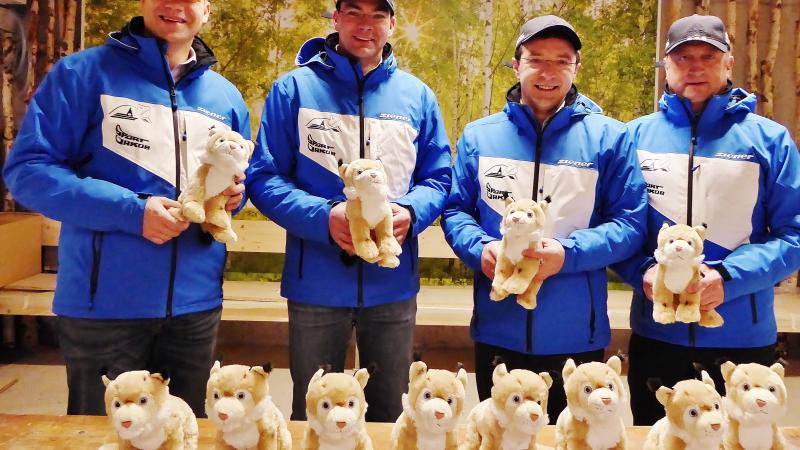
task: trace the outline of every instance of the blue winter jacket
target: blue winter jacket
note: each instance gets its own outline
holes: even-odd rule
[[[417,236],[440,215],[450,186],[450,148],[439,109],[433,92],[418,79],[398,69],[390,45],[385,46],[382,63],[365,77],[359,64],[336,52],[338,33],[325,38],[316,38],[304,43],[297,57],[298,68],[276,81],[266,99],[254,157],[246,181],[248,195],[259,210],[287,230],[286,256],[280,293],[291,301],[335,307],[371,306],[413,298],[419,289]],[[328,219],[332,205],[345,200],[343,183],[338,174],[338,162],[350,162],[361,157],[381,160],[388,174],[389,200],[410,209],[412,216],[411,232],[403,244],[399,268],[387,269],[345,255],[329,235]]]
[[[208,68],[217,61],[199,38],[193,42],[198,61],[175,86],[165,56],[165,45],[153,38],[143,37],[143,20],[135,17],[121,32],[112,33],[105,45],[67,56],[55,64],[33,97],[3,173],[10,191],[21,204],[62,222],[59,244],[59,268],[53,310],[58,315],[80,318],[109,319],[161,318],[208,310],[221,305],[221,281],[225,257],[225,245],[216,243],[195,224],[165,245],[154,245],[142,236],[145,203],[148,196],[162,196],[175,199],[204,152],[210,126],[233,129],[249,137],[249,114],[240,94],[230,82]]]
[[[509,91],[509,100],[504,111],[468,124],[458,144],[452,190],[443,216],[445,235],[455,252],[475,273],[475,303],[470,332],[475,341],[529,354],[543,355],[585,352],[604,348],[611,338],[607,312],[607,266],[630,256],[641,246],[645,219],[645,188],[633,154],[616,150],[622,124],[601,114],[600,108],[573,88],[567,97],[566,104],[542,129],[530,108],[519,103],[519,86]],[[530,312],[517,304],[513,296],[499,302],[489,301],[491,282],[481,271],[481,255],[485,244],[501,238],[499,226],[504,210],[504,198],[536,198],[549,197],[548,222],[544,235],[558,239],[565,249],[565,261],[561,272],[545,280],[537,297],[537,307]]]
[[[800,268],[800,160],[797,149],[786,129],[777,123],[755,114],[756,97],[738,88],[712,97],[699,117],[693,113],[689,101],[667,92],[660,101],[660,111],[628,123],[622,149],[637,153],[649,193],[647,241],[643,250],[615,268],[635,289],[630,319],[633,331],[639,335],[678,345],[714,348],[746,348],[766,346],[776,343],[777,331],[773,308],[773,285]],[[642,293],[642,274],[655,263],[652,257],[659,229],[664,222],[707,226],[704,248],[705,263],[716,268],[724,278],[724,303],[716,309],[726,321],[721,328],[707,328],[679,323],[668,325],[654,323],[652,316],[652,304]]]

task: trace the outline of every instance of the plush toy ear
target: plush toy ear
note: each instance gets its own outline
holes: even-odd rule
[[[493,372],[492,379],[493,384],[498,384],[501,379],[508,374],[508,370],[504,362],[496,366]]]
[[[731,383],[731,378],[733,373],[736,368],[736,364],[730,361],[725,361],[720,367],[721,373],[726,384],[727,383]]]
[[[170,381],[170,377],[165,379],[160,373],[153,373],[149,375],[151,376],[150,377],[158,381],[164,385],[164,386],[168,386]]]
[[[219,371],[221,367],[221,362],[218,360],[216,360],[213,365],[210,371],[210,375],[211,373],[212,375]]]
[[[349,165],[344,163],[340,160],[340,164],[341,163],[338,168],[339,174],[342,179],[344,179],[346,174],[346,171]]]
[[[664,222],[660,230],[661,231],[665,230],[666,229],[670,227],[668,226],[670,226],[668,222]]]
[[[540,200],[538,203],[539,206],[543,212],[546,212],[548,208],[550,203],[549,200]]]
[[[460,382],[465,390],[466,390],[468,382],[468,376],[466,371],[462,368],[460,368],[457,373],[456,375],[456,379]]]
[[[544,381],[548,388],[548,389],[552,386],[553,382],[552,376],[547,372],[540,372],[539,375]]]
[[[421,361],[416,361],[411,364],[409,371],[409,380],[412,381],[416,380],[418,376],[424,375],[427,371],[427,367],[425,363]]]
[[[672,397],[674,393],[673,389],[669,388],[665,386],[661,386],[656,392],[656,398],[663,406],[667,406],[668,403]]]
[[[621,375],[622,366],[622,362],[620,358],[618,356],[614,355],[614,356],[610,357],[606,364],[619,375]]]
[[[703,383],[715,389],[715,384],[713,380],[710,376],[707,371],[703,370],[701,373],[701,379]]]
[[[313,384],[317,382],[323,377],[324,373],[324,369],[320,368],[312,377],[310,381],[309,385]]]
[[[354,376],[360,385],[362,389],[366,386],[370,376],[369,372],[366,368],[362,368],[355,372]]]
[[[259,366],[254,366],[250,368],[250,372],[257,374],[261,376],[265,379],[269,377],[269,374],[263,367]]]
[[[512,202],[513,204],[514,199],[510,196],[506,196],[504,200],[504,204],[507,208]]]
[[[705,239],[705,235],[707,230],[705,226],[695,226],[694,229],[697,233],[701,240],[703,240]]]
[[[781,378],[785,378],[785,369],[783,365],[777,362],[775,363],[769,367],[772,371],[778,374]]]
[[[570,358],[566,362],[562,370],[562,376],[564,383],[566,383],[568,379],[576,369],[576,366],[574,360]]]
[[[111,381],[106,375],[102,375],[101,378],[104,385],[105,386],[107,387],[110,383]]]

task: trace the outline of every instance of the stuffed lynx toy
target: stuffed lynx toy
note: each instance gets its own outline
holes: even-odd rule
[[[787,392],[784,382],[784,367],[778,362],[769,367],[754,363],[737,365],[729,361],[722,364],[721,371],[725,381],[726,395],[722,400],[727,421],[727,429],[724,445],[725,450],[738,450],[783,450],[787,445],[777,422],[787,411]]]
[[[345,184],[344,193],[347,199],[346,213],[356,255],[368,262],[387,268],[396,268],[400,263],[398,257],[403,251],[393,233],[393,214],[387,198],[388,192],[387,177],[381,161],[366,159],[359,159],[347,164],[340,164],[339,173]],[[375,241],[370,235],[374,229]]]
[[[562,372],[567,400],[567,407],[559,415],[556,426],[556,450],[572,450],[585,449],[598,450],[626,448],[626,440],[625,427],[621,417],[623,407],[627,402],[627,394],[620,376],[622,367],[620,357],[612,356],[605,364],[600,362],[590,362],[576,366],[572,359],[568,359]]]
[[[205,404],[205,413],[218,429],[215,448],[223,449],[247,450],[251,449],[266,450],[292,450],[292,439],[283,416],[269,396],[268,371],[259,366],[229,365],[222,367],[217,360],[211,369],[207,385]]]
[[[368,369],[360,369],[352,376],[341,373],[324,373],[324,369],[319,369],[310,380],[306,397],[306,410],[308,423],[303,444],[303,450],[373,450],[372,442],[364,426],[367,407],[363,390],[369,378]]]
[[[209,137],[206,153],[200,157],[201,164],[189,180],[187,188],[181,193],[178,199],[182,207],[170,209],[170,213],[176,218],[202,224],[204,230],[210,233],[217,241],[225,243],[235,242],[238,238],[232,227],[230,214],[225,209],[228,197],[221,193],[232,184],[235,177],[244,178],[244,172],[248,166],[248,161],[254,149],[254,142],[245,139],[233,130],[217,129],[212,127],[209,131]]]
[[[106,388],[104,397],[107,414],[118,435],[118,444],[105,444],[101,449],[137,449],[146,450],[167,449],[196,450],[198,443],[198,427],[196,419],[191,409],[185,401],[170,394],[168,389],[169,379],[165,379],[159,374],[142,370],[122,373],[113,381],[103,374],[102,380]]]
[[[403,394],[402,401],[404,410],[394,425],[391,438],[393,450],[457,450],[457,445],[455,428],[462,412],[466,396],[467,374],[462,367],[457,374],[444,370],[428,369],[424,362],[418,361],[411,364],[409,372],[409,389],[407,394]]]
[[[493,385],[490,398],[483,401],[473,408],[468,417],[468,427],[464,442],[460,445],[459,450],[480,450],[511,449],[536,450],[536,435],[549,421],[547,414],[548,391],[552,384],[552,377],[546,372],[537,374],[527,370],[517,369],[508,372],[505,364],[497,364],[492,375]]]
[[[523,257],[522,252],[527,249],[535,249],[539,244],[545,224],[546,218],[545,214],[548,204],[547,200],[537,202],[529,199],[514,201],[509,196],[506,200],[505,212],[500,225],[500,231],[503,236],[500,249],[497,256],[494,278],[489,298],[495,301],[503,300],[510,294],[517,294],[517,303],[529,310],[536,308],[536,297],[542,284],[532,281],[539,269],[540,260]]]
[[[644,445],[644,450],[721,450],[725,429],[724,419],[721,409],[721,397],[717,392],[713,381],[706,371],[702,371],[702,381],[693,379],[678,382],[673,388],[662,386],[656,392],[657,399],[665,408],[666,416],[655,423],[649,432]]]
[[[704,259],[703,250],[703,242],[706,228],[702,226],[691,227],[681,224],[669,226],[666,222],[659,232],[657,240],[658,246],[654,253],[655,258],[658,263],[653,288],[653,319],[658,323],[669,324],[677,321],[687,323],[699,322],[699,325],[706,327],[720,327],[723,323],[723,318],[715,311],[700,311],[700,293],[686,293],[687,286],[700,280],[700,265]]]

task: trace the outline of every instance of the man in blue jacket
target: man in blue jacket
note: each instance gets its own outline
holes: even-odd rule
[[[664,385],[671,385],[680,380],[698,376],[691,363],[701,362],[715,378],[717,388],[725,391],[718,365],[726,360],[772,364],[777,333],[773,307],[773,285],[800,267],[800,162],[795,145],[785,127],[755,114],[755,96],[740,89],[733,89],[729,77],[734,62],[724,25],[718,17],[694,15],[677,20],[669,29],[664,62],[667,84],[657,112],[628,123],[622,149],[637,153],[649,193],[647,242],[641,253],[615,268],[635,289],[630,318],[632,327],[629,380],[634,421],[638,425],[651,425],[665,414],[663,409],[647,386],[648,378],[659,378]],[[701,310],[715,309],[724,319],[723,327],[705,328],[686,323],[660,324],[653,321],[652,286],[655,271],[653,253],[659,228],[666,222],[706,226],[702,280],[689,290],[701,292]]]
[[[606,266],[632,255],[642,243],[645,203],[645,188],[633,154],[616,151],[623,124],[602,115],[600,108],[577,90],[573,83],[580,66],[580,39],[571,25],[556,16],[541,16],[527,22],[521,29],[512,66],[520,82],[508,91],[505,110],[467,125],[458,145],[451,193],[443,216],[445,236],[457,255],[475,272],[475,302],[471,330],[475,345],[476,378],[481,400],[490,396],[493,357],[500,356],[510,368],[523,368],[539,371],[560,371],[568,357],[580,362],[601,360],[611,335],[607,311]],[[488,299],[500,240],[499,227],[507,195],[514,199],[552,199],[547,212],[548,221],[541,249],[526,252],[525,256],[543,261],[535,280],[543,282],[535,310],[525,310],[511,297],[498,303]],[[548,413],[553,421],[567,404],[562,385],[557,382],[550,391]]]
[[[69,414],[105,414],[101,370],[113,378],[123,371],[142,369],[163,370],[171,377],[170,391],[186,400],[198,416],[204,412],[205,387],[221,311],[221,281],[226,248],[196,226],[173,219],[166,208],[180,206],[175,200],[204,153],[210,127],[232,129],[249,136],[249,114],[240,94],[232,84],[208,68],[216,62],[212,52],[196,35],[211,14],[209,1],[140,0],[141,17],[133,18],[120,32],[112,33],[105,45],[65,57],[54,66],[33,97],[3,174],[11,192],[20,203],[62,222],[59,250],[59,268],[53,309],[58,318],[58,337],[67,367]],[[227,209],[232,210],[242,201],[243,185],[232,184]]]
[[[305,394],[310,378],[320,365],[329,364],[335,371],[343,371],[348,343],[355,327],[361,366],[377,368],[366,387],[367,421],[394,422],[402,411],[401,396],[407,387],[419,283],[417,236],[440,215],[450,184],[450,148],[435,96],[425,84],[399,68],[388,40],[395,28],[394,2],[377,0],[338,0],[332,23],[337,33],[305,42],[297,57],[298,68],[275,82],[266,100],[254,158],[247,179],[247,188],[253,202],[262,212],[287,230],[286,257],[280,293],[289,300],[290,366],[294,387],[291,419],[305,420]],[[402,246],[399,268],[385,269],[354,257],[338,165],[360,158],[380,159],[388,175],[388,190],[394,216],[394,234]]]

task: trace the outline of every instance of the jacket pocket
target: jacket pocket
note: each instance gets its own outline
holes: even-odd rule
[[[90,274],[90,310],[94,308],[95,295],[97,291],[99,278],[100,264],[104,234],[103,232],[95,231],[92,238],[92,266]]]
[[[298,269],[298,279],[302,279],[303,277],[304,252],[304,241],[303,239],[299,239],[299,246]]]

